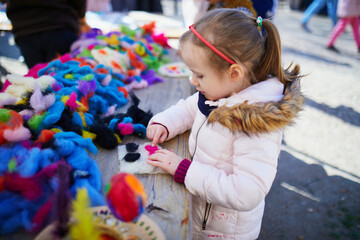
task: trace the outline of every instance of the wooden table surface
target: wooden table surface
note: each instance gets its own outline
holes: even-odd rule
[[[191,239],[190,232],[190,201],[189,194],[183,185],[175,182],[172,176],[163,174],[143,174],[137,176],[143,184],[147,194],[147,208],[144,213],[157,223],[164,233],[167,239]],[[180,99],[191,95],[195,90],[190,84],[188,78],[164,78],[164,82],[155,84],[144,89],[134,91],[136,96],[140,99],[140,108],[145,111],[151,110],[151,112],[155,114],[164,110],[174,104]],[[118,172],[119,164],[117,150],[110,150],[100,149],[99,153],[93,158],[98,162],[102,176],[103,186],[107,183],[114,174]],[[189,131],[171,140],[159,145],[163,148],[171,149],[176,153],[185,158],[191,158],[188,149],[188,141]],[[123,143],[134,142],[141,144],[145,142],[149,142],[149,139],[142,139],[134,137],[125,137]],[[171,59],[176,60],[176,55],[172,53]],[[129,106],[125,106],[123,113]],[[152,206],[157,208],[150,208]]]
[[[191,205],[189,195],[184,186],[175,182],[172,176],[164,174],[143,174],[137,176],[143,184],[147,194],[147,207],[143,212],[159,225],[167,239],[191,239],[190,225],[191,217],[190,213]],[[154,114],[162,111],[174,104],[180,99],[191,95],[195,90],[190,84],[188,78],[169,78],[163,77],[164,82],[155,84],[143,89],[133,91],[140,100],[140,108],[145,111],[149,110]],[[102,194],[104,194],[104,187],[113,175],[118,172],[119,166],[118,154],[117,149],[109,150],[99,148],[99,154],[91,156],[98,162],[100,170],[102,174],[102,183],[103,185]],[[171,149],[176,153],[185,158],[191,158],[188,149],[188,141],[189,131],[171,140],[159,145],[164,148]],[[9,235],[0,235],[0,239],[13,240],[25,240],[34,239],[36,235],[28,233],[24,231],[20,231]],[[127,136],[123,140],[122,144],[129,142],[135,142],[141,144],[150,140]],[[169,55],[171,61],[180,61],[173,50]],[[120,109],[120,112],[125,112],[130,105],[130,103]]]

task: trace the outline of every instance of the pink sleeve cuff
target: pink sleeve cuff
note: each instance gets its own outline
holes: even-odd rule
[[[191,164],[191,161],[187,159],[183,159],[176,170],[174,176],[174,180],[179,183],[183,184],[185,179],[186,174]]]

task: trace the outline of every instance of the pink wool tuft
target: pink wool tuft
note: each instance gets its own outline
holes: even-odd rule
[[[44,223],[52,208],[53,202],[53,198],[50,198],[45,204],[41,206],[39,210],[37,211],[32,220],[32,224],[31,229],[32,232],[36,232],[40,230]]]
[[[67,106],[71,109],[69,110],[75,111],[78,106],[78,104],[76,102],[77,95],[76,92],[72,92],[67,102],[66,101],[66,106]]]
[[[31,138],[31,133],[28,129],[23,126],[20,126],[20,127],[13,129],[8,129],[4,130],[3,137],[9,142],[15,142],[27,140]]]
[[[69,53],[67,53],[59,57],[59,59],[61,62],[62,63],[68,62],[68,61],[72,60],[72,59]]]
[[[61,84],[57,83],[59,82],[54,82],[56,83],[52,84],[52,87],[55,92],[59,91],[59,89],[60,91],[62,87]]]
[[[2,90],[0,91],[1,93],[7,91],[5,90],[9,87],[8,86],[12,85],[12,84],[7,78],[5,82],[4,82]]]
[[[146,145],[145,148],[149,153],[149,155],[150,155],[154,154],[158,149],[159,151],[158,146]]]
[[[29,70],[27,74],[23,76],[28,77],[39,78],[38,73],[39,70],[43,68],[47,67],[48,63],[40,63],[38,64],[37,64],[33,67],[30,69]]]
[[[32,200],[38,199],[41,195],[42,195],[43,191],[38,180],[32,177],[28,178],[24,178],[22,177],[18,174],[6,174],[5,176],[4,185],[4,189],[11,191],[20,193],[21,195],[27,199]]]
[[[114,114],[115,114],[116,106],[118,105],[112,105],[114,106],[110,106],[107,111],[104,115],[106,118],[106,116],[110,116]]]
[[[133,125],[130,123],[120,123],[118,124],[118,128],[119,130],[121,135],[129,135],[133,133],[134,131]]]
[[[102,85],[104,86],[108,86],[111,80],[112,80],[111,75],[107,75],[101,82]]]

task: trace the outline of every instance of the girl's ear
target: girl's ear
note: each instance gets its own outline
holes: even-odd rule
[[[244,75],[245,71],[244,66],[239,64],[233,64],[229,67],[228,71],[230,78],[233,81],[238,81],[242,79]]]

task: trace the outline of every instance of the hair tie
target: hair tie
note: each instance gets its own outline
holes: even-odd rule
[[[231,64],[235,64],[236,63],[221,52],[210,43],[195,30],[194,25],[193,23],[189,28],[202,42],[218,55],[225,60]]]
[[[262,27],[262,22],[263,20],[261,16],[258,16],[256,20],[257,25],[260,27]]]

